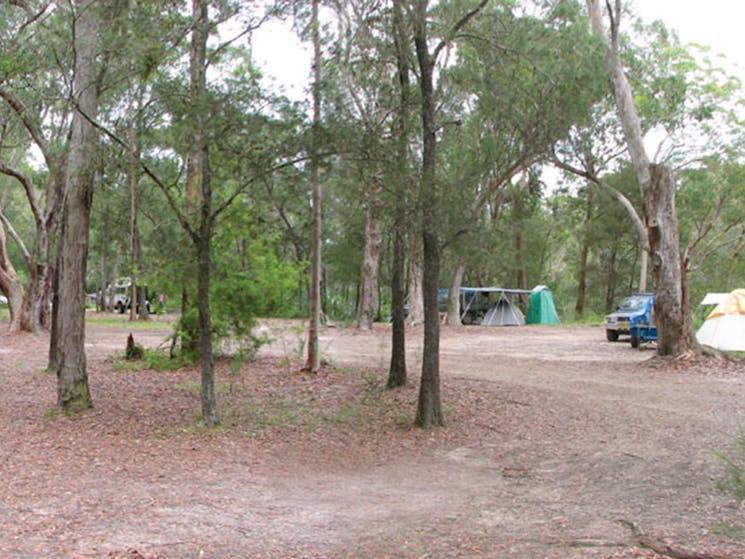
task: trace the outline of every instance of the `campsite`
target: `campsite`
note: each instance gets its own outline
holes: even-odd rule
[[[745,268],[745,83],[726,59],[680,37],[668,21],[644,20],[636,0],[437,0],[169,1],[17,0],[0,3],[0,414],[0,558],[215,559],[575,559],[732,559],[745,557],[745,456],[742,361],[721,353],[742,348]],[[637,292],[655,296],[641,323],[603,322],[623,298]],[[726,293],[698,331],[707,348],[695,342],[692,306],[709,290]],[[736,7],[714,10],[718,20],[738,21]],[[296,90],[274,71],[289,70]]]
[[[44,373],[46,336],[0,333],[0,377],[7,388],[0,396],[0,430],[3,464],[0,557],[185,559],[253,557],[321,559],[355,557],[359,559],[449,557],[525,559],[529,557],[659,559],[624,522],[632,523],[647,537],[681,552],[731,559],[745,555],[745,542],[739,537],[744,510],[731,496],[716,489],[725,469],[715,453],[733,452],[745,417],[745,381],[740,364],[660,361],[652,350],[632,351],[626,343],[607,343],[601,326],[442,327],[443,402],[447,411],[447,426],[426,432],[412,427],[421,357],[422,328],[407,329],[410,384],[394,391],[382,391],[390,341],[390,325],[378,324],[370,331],[339,327],[322,329],[321,338],[327,365],[317,377],[301,373],[302,321],[262,321],[272,343],[261,348],[255,360],[235,370],[227,363],[217,364],[217,384],[225,423],[218,432],[199,429],[198,369],[191,367],[171,371],[121,366],[121,354],[128,331],[148,349],[161,345],[170,332],[168,324],[131,325],[114,315],[106,323],[88,325],[87,343],[95,408],[72,418],[54,412],[54,377]]]

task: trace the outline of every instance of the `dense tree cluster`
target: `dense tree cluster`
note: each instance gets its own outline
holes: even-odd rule
[[[462,285],[515,287],[550,286],[564,319],[596,320],[627,292],[645,288],[657,291],[662,353],[693,352],[691,306],[704,292],[742,287],[745,238],[740,84],[660,24],[637,22],[625,3],[570,0],[374,0],[244,2],[232,0],[72,1],[25,0],[0,3],[0,290],[8,298],[11,330],[51,330],[50,369],[58,374],[59,404],[72,411],[90,406],[83,341],[85,293],[96,293],[99,309],[111,305],[111,285],[129,277],[132,319],[146,318],[143,284],[148,286],[150,305],[179,309],[179,347],[202,361],[202,414],[207,425],[218,424],[212,357],[214,337],[247,338],[256,316],[310,316],[307,371],[320,368],[319,327],[325,318],[370,328],[375,320],[391,320],[393,336],[389,388],[406,384],[405,323],[424,323],[425,339],[418,421],[424,428],[443,423],[439,391],[439,290],[447,286],[454,295]],[[271,88],[256,65],[251,37],[264,25],[280,22],[293,29],[308,46],[308,101],[297,102]],[[460,323],[459,297],[450,297],[447,321]]]

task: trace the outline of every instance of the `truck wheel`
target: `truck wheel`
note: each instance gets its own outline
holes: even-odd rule
[[[632,348],[638,348],[640,343],[640,338],[636,335],[632,334],[630,338],[630,343]]]
[[[612,342],[613,342],[617,341],[619,336],[618,331],[614,330],[606,330],[606,335],[607,341]]]
[[[116,305],[116,309],[119,314],[123,314],[125,310],[124,307],[124,305],[120,302],[119,301]]]

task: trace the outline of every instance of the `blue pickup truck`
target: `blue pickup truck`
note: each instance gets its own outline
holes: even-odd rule
[[[652,296],[647,299],[642,307],[629,316],[629,325],[630,343],[633,348],[638,348],[642,342],[655,341],[658,339],[658,331],[654,321],[654,305],[655,297]]]
[[[630,334],[630,317],[638,313],[643,310],[646,303],[653,298],[653,293],[635,293],[625,298],[615,311],[605,317],[605,323],[606,337],[608,341],[614,342],[618,340],[620,335],[626,335]]]

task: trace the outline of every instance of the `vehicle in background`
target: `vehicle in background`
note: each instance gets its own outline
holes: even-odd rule
[[[629,327],[630,343],[633,348],[638,348],[641,343],[658,340],[658,331],[654,321],[654,296],[651,296],[644,304],[642,308],[630,316]]]
[[[104,307],[122,314],[131,308],[131,296],[132,284],[130,278],[120,278],[113,285],[109,285],[104,296]],[[138,301],[144,300],[147,311],[151,313],[151,307],[146,286],[137,285],[138,295]],[[139,302],[136,309],[139,313]]]
[[[605,321],[606,339],[612,342],[617,341],[620,335],[626,335],[630,334],[629,324],[631,315],[635,314],[642,309],[648,301],[654,299],[653,293],[637,293],[629,296],[619,305],[616,311],[606,316]]]

